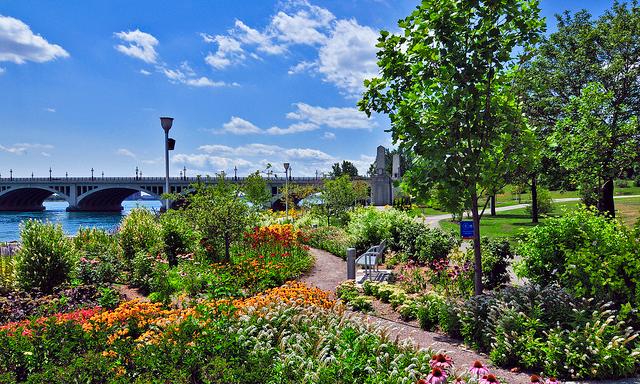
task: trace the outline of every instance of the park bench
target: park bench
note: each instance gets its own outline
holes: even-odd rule
[[[362,281],[366,280],[367,278],[371,280],[373,270],[378,271],[378,267],[381,263],[383,259],[384,252],[386,248],[386,241],[384,240],[379,244],[370,248],[356,259],[355,263],[357,266],[361,266],[365,268],[365,273]]]

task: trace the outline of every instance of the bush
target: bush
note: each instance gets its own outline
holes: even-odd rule
[[[356,248],[360,250],[364,250],[385,240],[389,249],[397,249],[397,245],[399,241],[400,234],[406,226],[413,222],[413,219],[404,212],[393,209],[379,210],[373,207],[359,208],[349,213],[350,220],[347,227],[347,231],[354,239]]]
[[[119,231],[119,241],[126,261],[131,262],[139,252],[151,253],[155,254],[160,253],[163,247],[161,229],[154,214],[149,210],[141,208],[136,208],[130,212],[130,214],[123,219]]]
[[[64,233],[61,226],[34,220],[29,220],[21,224],[21,239],[22,245],[17,254],[17,282],[24,289],[38,289],[43,292],[48,293],[52,292],[53,288],[67,281],[78,257],[72,243]]]
[[[481,244],[482,250],[482,254],[483,284],[484,288],[490,290],[501,287],[509,283],[510,279],[508,269],[510,262],[514,257],[511,251],[509,240],[503,239],[494,239],[482,238]],[[472,261],[472,251],[471,249],[469,257]]]
[[[15,288],[15,257],[10,255],[5,256],[0,256],[0,295],[4,294],[11,291]]]
[[[310,228],[305,230],[305,243],[312,247],[324,250],[332,254],[340,257],[346,260],[346,252],[347,248],[354,247],[355,245],[350,235],[342,228],[330,226],[322,226],[324,227]]]
[[[457,246],[459,246],[460,242],[457,237],[447,233],[438,228],[431,228],[426,225],[421,223],[412,222],[405,224],[400,230],[398,246],[399,250],[407,254],[410,259],[425,264],[438,260],[445,259],[450,252]]]
[[[619,221],[605,217],[590,209],[583,208],[562,217],[549,219],[545,224],[532,228],[525,234],[518,247],[518,251],[523,260],[516,268],[517,274],[539,284],[558,283],[580,297],[593,297],[606,301],[612,300],[620,304],[628,302],[635,305],[639,303],[640,285],[640,242],[636,241],[632,231]]]
[[[615,182],[615,187],[618,188],[624,189],[625,188],[629,188],[630,186],[630,184],[628,180],[619,180]]]
[[[178,262],[178,255],[184,255],[196,252],[201,236],[185,219],[184,217],[178,214],[174,210],[170,210],[161,216],[160,223],[162,240],[164,244],[164,251],[168,260],[169,266],[176,266]]]
[[[528,285],[519,287],[509,287],[486,295],[476,296],[459,305],[449,306],[457,313],[461,334],[467,344],[488,353],[494,363],[504,366],[518,366],[534,371],[543,371],[548,374],[572,379],[625,377],[633,373],[639,361],[640,350],[633,344],[637,334],[623,322],[626,315],[607,306],[595,306],[591,300],[576,299],[555,284],[544,287]]]
[[[119,273],[122,267],[121,252],[116,237],[111,235],[102,229],[92,228],[89,229],[81,228],[73,239],[74,246],[79,253],[80,257],[78,268],[78,277],[84,284],[104,284],[117,281]]]
[[[543,215],[551,213],[553,210],[553,200],[549,190],[542,188],[538,188],[537,193],[537,200],[538,214]],[[530,215],[532,214],[532,205],[527,205],[525,209],[527,214]]]

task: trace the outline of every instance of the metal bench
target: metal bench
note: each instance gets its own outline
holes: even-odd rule
[[[365,270],[363,281],[368,278],[371,279],[373,269],[378,272],[378,267],[382,261],[383,256],[386,248],[386,242],[384,239],[380,244],[372,247],[358,257],[354,263],[358,266],[363,266]]]

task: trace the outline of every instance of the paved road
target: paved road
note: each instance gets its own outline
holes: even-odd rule
[[[449,219],[451,218],[451,214],[445,214],[441,215],[427,216],[423,218],[424,223],[425,223],[432,227],[437,227],[439,222],[442,220]],[[500,212],[525,208],[530,204],[518,204],[516,205],[507,206],[501,207],[497,207],[495,212]],[[568,202],[579,201],[581,198],[562,198],[560,199],[554,199],[553,202],[556,203]],[[640,195],[626,195],[622,196],[615,196],[614,199],[636,198],[640,197]]]

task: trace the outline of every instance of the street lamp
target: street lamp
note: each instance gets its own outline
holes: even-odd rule
[[[50,166],[49,171],[49,180],[53,179],[52,178],[52,170]]]
[[[136,176],[136,180],[138,180],[139,170],[138,166],[136,166],[135,171]]]
[[[237,166],[234,166],[234,180],[237,181]]]
[[[12,182],[13,179],[12,174],[13,172],[11,168],[10,171],[10,179]]]
[[[285,198],[285,202],[286,218],[287,222],[289,221],[288,210],[288,193],[289,195],[288,186],[288,173],[290,164],[288,163],[284,163],[285,175],[285,193],[286,191]]]
[[[186,181],[187,177],[187,173],[186,166],[183,167],[183,172],[184,178]]]
[[[93,182],[94,179],[94,169],[92,166],[91,171],[91,178]]]
[[[172,127],[172,124],[174,119],[170,117],[160,117],[162,127],[165,133],[165,189],[165,193],[169,193],[169,131]],[[168,198],[165,202],[165,210],[169,210],[169,201]]]

